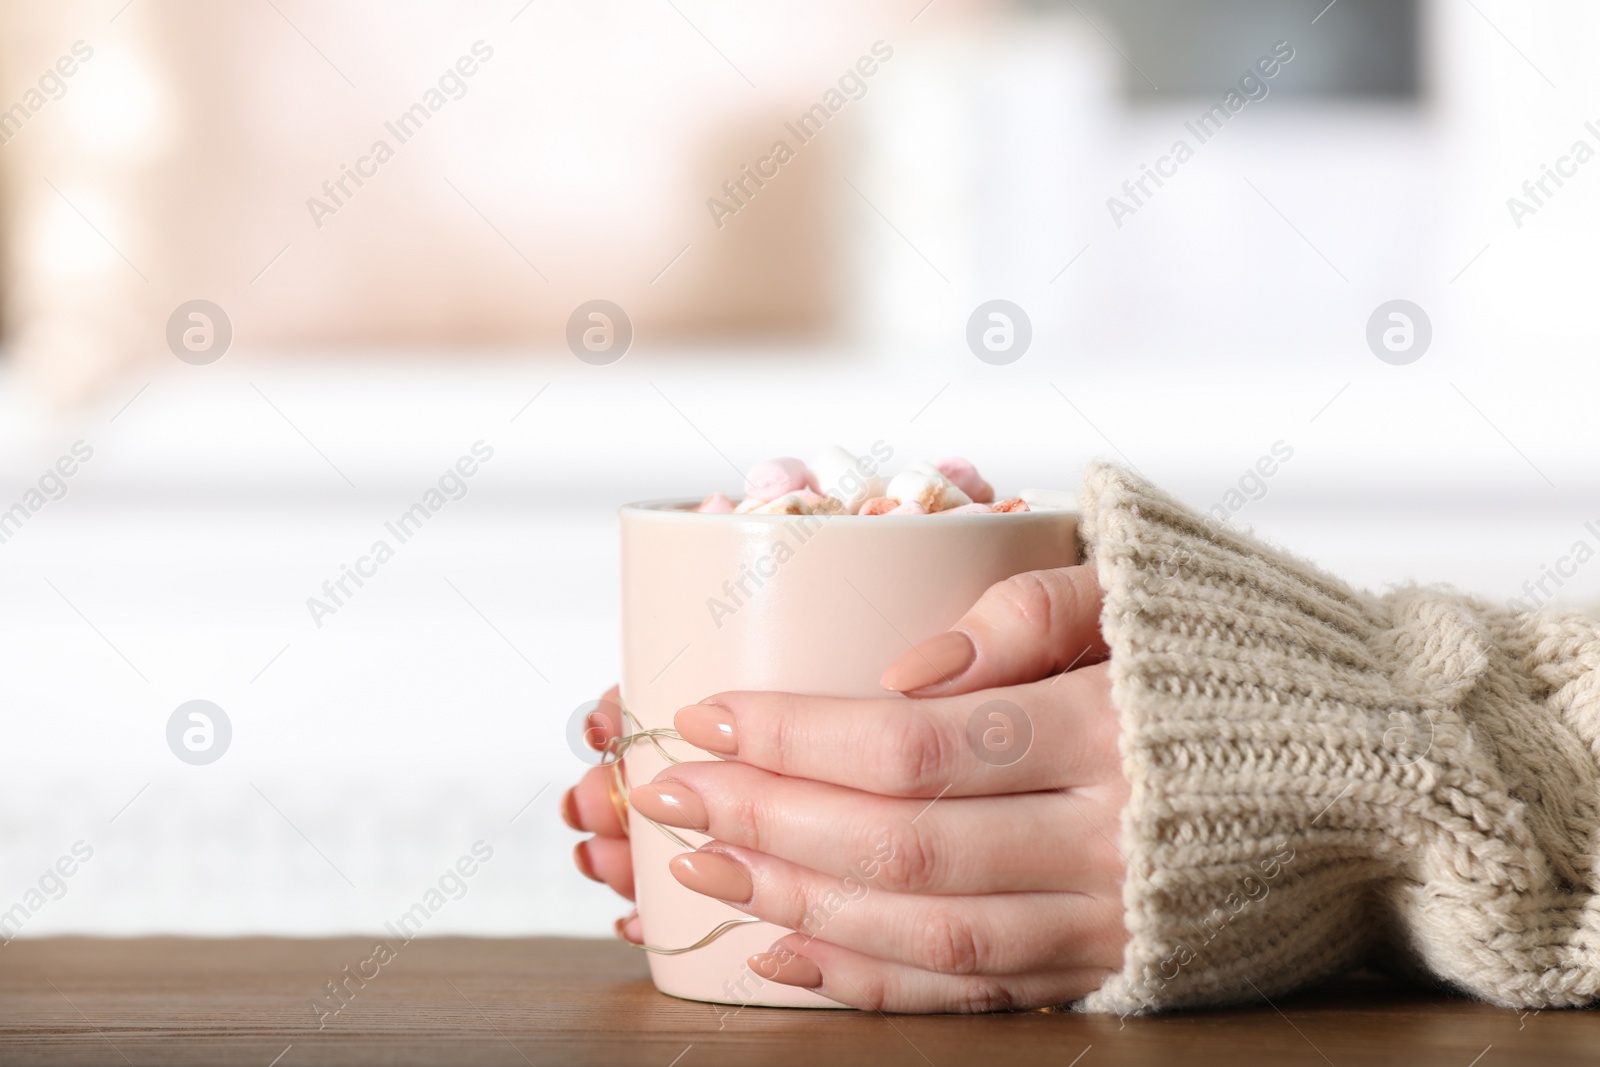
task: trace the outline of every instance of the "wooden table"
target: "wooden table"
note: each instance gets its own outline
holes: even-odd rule
[[[703,1067],[714,1064],[898,1065],[1025,1064],[1089,1067],[1116,1064],[1388,1064],[1493,1067],[1506,1064],[1592,1064],[1600,1059],[1600,1015],[1590,1011],[1519,1014],[1372,980],[1351,979],[1319,992],[1233,1010],[1133,1019],[1038,1013],[979,1016],[884,1016],[872,1012],[724,1008],[676,1000],[654,992],[639,953],[620,943],[564,939],[494,940],[417,940],[401,948],[338,1014],[320,1018],[309,1002],[330,981],[372,957],[373,942],[362,939],[312,940],[51,939],[15,941],[0,949],[0,1064],[247,1064],[256,1067],[303,1067],[314,1064],[637,1064],[646,1067]]]

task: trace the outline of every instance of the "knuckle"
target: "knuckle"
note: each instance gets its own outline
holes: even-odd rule
[[[747,903],[742,906],[765,921],[790,931],[799,929],[793,920],[804,912],[806,901],[802,887],[780,870],[774,870],[772,865],[759,862],[751,863],[748,854],[754,850],[740,847],[729,850],[747,870],[751,877],[753,892]]]
[[[828,909],[805,887],[785,878],[786,885],[778,886],[768,886],[766,890],[769,895],[764,901],[762,918],[810,938],[820,934],[829,915]]]
[[[759,792],[740,788],[711,788],[711,783],[700,777],[688,783],[700,796],[706,807],[709,825],[707,832],[715,838],[758,851],[767,851],[767,835],[764,831],[768,821],[766,809],[767,798]],[[702,766],[721,769],[718,765],[706,764]],[[690,764],[679,765],[680,771]]]
[[[992,978],[973,978],[964,982],[957,995],[954,1010],[963,1013],[984,1013],[1010,1010],[1016,1001],[1002,981]]]
[[[995,587],[1001,610],[1022,626],[1046,632],[1050,630],[1058,605],[1059,590],[1045,578],[1044,572],[1034,571],[1012,576]]]
[[[791,695],[783,694],[771,702],[770,706],[764,709],[765,714],[741,715],[737,717],[744,726],[741,730],[740,747],[753,750],[750,754],[764,759],[764,764],[779,773],[787,773],[791,768],[790,756],[795,750],[794,745],[801,740],[794,737],[796,717],[795,703]],[[759,730],[748,729],[761,723]],[[764,734],[764,739],[753,735]]]
[[[952,975],[968,975],[977,973],[980,967],[981,955],[974,926],[969,919],[950,908],[941,908],[925,919],[917,935],[921,967],[934,972]]]
[[[785,692],[762,692],[749,694],[741,701],[737,714],[741,732],[740,737],[741,749],[747,736],[765,737],[765,744],[781,750],[774,755],[779,756],[789,751],[784,742],[804,739],[815,724],[815,698],[804,694]]]
[[[918,796],[935,794],[949,783],[953,766],[953,743],[942,723],[918,707],[885,721],[883,734],[877,747],[877,780],[888,795]]]
[[[884,856],[877,879],[881,886],[891,892],[910,893],[925,891],[933,887],[938,875],[938,861],[934,847],[921,829],[911,822],[887,827],[881,835]]]
[[[881,1012],[895,1009],[889,1002],[889,994],[888,983],[884,976],[875,972],[870,972],[861,976],[852,983],[853,991],[857,993],[863,1009]]]

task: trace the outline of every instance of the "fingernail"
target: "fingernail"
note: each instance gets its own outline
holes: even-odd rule
[[[920,689],[940,682],[953,680],[969,668],[976,658],[977,650],[970,637],[963,632],[952,630],[925,641],[900,658],[885,671],[880,680],[880,686],[886,690],[903,693]]]
[[[643,944],[642,923],[639,917],[639,913],[635,910],[628,915],[616,920],[614,927],[617,937],[635,944]]]
[[[574,849],[573,855],[574,863],[581,873],[591,880],[598,882],[603,881],[595,872],[588,854],[588,841],[577,843]]]
[[[603,750],[608,738],[607,724],[605,719],[597,712],[591,712],[585,719],[584,741],[589,747],[598,751]]]
[[[560,807],[562,818],[571,829],[578,830],[582,829],[578,821],[578,814],[575,796],[575,788],[570,788],[563,796]]]
[[[813,961],[783,949],[752,955],[747,960],[747,964],[754,973],[767,980],[804,988],[814,989],[822,985],[822,976],[819,967]]]
[[[691,744],[703,750],[725,755],[736,755],[738,750],[737,736],[733,714],[726,708],[718,704],[702,703],[683,708],[675,715],[674,724],[680,735]]]
[[[753,883],[744,866],[726,854],[718,851],[699,851],[674,857],[669,863],[670,872],[681,884],[695,892],[732,903],[746,903],[753,897]]]
[[[680,782],[668,781],[640,786],[629,794],[629,803],[634,809],[653,821],[680,828],[703,831],[710,825],[702,799],[694,791]]]

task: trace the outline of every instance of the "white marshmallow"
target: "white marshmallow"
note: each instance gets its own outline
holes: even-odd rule
[[[1033,510],[1072,510],[1077,506],[1076,496],[1072,491],[1058,489],[1033,488],[1022,490],[1018,495]]]
[[[861,459],[840,446],[831,446],[813,459],[809,466],[816,482],[817,491],[840,502],[846,514],[855,514],[866,500],[883,494],[884,479],[871,473]]]
[[[883,495],[901,503],[916,502],[931,513],[965,505],[973,501],[931,463],[919,462],[907,467],[891,479]]]
[[[811,513],[813,504],[817,499],[814,494],[803,490],[785,494],[752,509],[751,514],[771,514],[804,515]]]

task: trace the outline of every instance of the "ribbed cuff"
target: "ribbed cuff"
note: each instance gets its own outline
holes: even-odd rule
[[[1084,1010],[1121,1013],[1231,1002],[1282,992],[1357,964],[1372,942],[1367,887],[1383,873],[1369,840],[1345,826],[1340,806],[1418,802],[1416,790],[1404,784],[1408,769],[1380,755],[1374,728],[1395,705],[1392,669],[1373,649],[1389,625],[1376,602],[1283,553],[1201,517],[1131,473],[1103,465],[1089,470],[1081,499],[1088,554],[1106,594],[1101,626],[1111,650],[1112,694],[1121,713],[1123,765],[1132,790],[1122,823],[1128,943],[1122,972],[1078,1005]]]
[[[1343,971],[1373,956],[1508,1007],[1537,1008],[1591,1004],[1600,989],[1600,625],[1579,613],[1517,613],[1446,589],[1405,587],[1380,598],[1358,592],[1302,561],[1201,517],[1131,473],[1101,464],[1089,470],[1081,499],[1087,552],[1106,594],[1103,616],[1130,797],[1122,823],[1127,943],[1123,970],[1076,1006],[1084,1010],[1125,1013],[1268,998]]]

